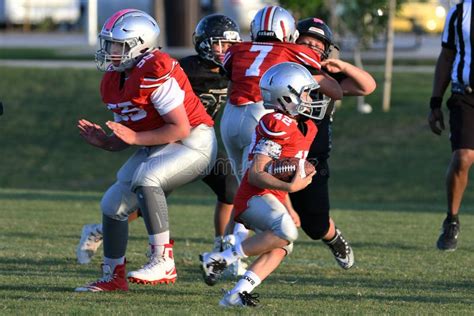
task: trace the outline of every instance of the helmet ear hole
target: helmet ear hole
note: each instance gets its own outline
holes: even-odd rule
[[[292,99],[288,96],[284,96],[282,97],[285,102],[287,103],[291,103],[292,101]]]

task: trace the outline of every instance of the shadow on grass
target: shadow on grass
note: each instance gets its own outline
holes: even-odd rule
[[[410,302],[441,303],[473,303],[472,299],[462,298],[463,293],[468,294],[473,290],[473,285],[469,280],[463,281],[437,281],[394,279],[390,279],[384,278],[376,279],[372,276],[362,279],[360,275],[354,275],[353,278],[347,276],[339,278],[326,278],[320,275],[310,276],[286,276],[284,275],[277,278],[269,278],[265,283],[272,284],[277,284],[285,283],[305,286],[310,284],[328,288],[327,293],[321,293],[325,290],[319,290],[315,293],[309,294],[298,294],[298,299],[311,300],[316,298],[321,299],[352,301],[370,300],[385,301]],[[399,292],[404,289],[412,294],[404,295],[394,295],[390,292]],[[272,294],[273,298],[288,299],[287,295]],[[422,292],[431,293],[430,296],[417,295],[416,292]],[[454,288],[459,293],[455,299],[451,294]],[[348,294],[347,291],[357,291],[357,294]],[[329,289],[344,289],[344,293],[338,290],[334,291]],[[432,295],[436,293],[447,293],[444,295]],[[371,293],[366,293],[369,291],[379,292],[377,294]]]
[[[34,201],[43,201],[47,202],[52,201],[84,201],[99,202],[102,196],[100,193],[88,192],[78,192],[78,193],[63,191],[26,191],[20,190],[16,191],[12,190],[0,190],[0,200],[4,199]],[[181,194],[177,193],[178,194],[171,195],[168,199],[169,203],[173,205],[180,205],[184,206],[195,205],[211,205],[216,202],[213,195],[206,196],[198,195]]]
[[[453,304],[473,304],[472,300],[467,298],[453,297],[448,292],[444,295],[427,296],[410,294],[406,295],[376,294],[365,294],[361,295],[353,294],[338,294],[336,295],[328,293],[319,293],[316,295],[298,295],[298,299],[305,299],[305,296],[308,300],[317,298],[322,300],[327,299],[335,300],[352,301],[356,302],[372,300],[378,302],[405,303],[422,303]]]

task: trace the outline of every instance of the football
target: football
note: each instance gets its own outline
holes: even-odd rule
[[[298,165],[300,166],[300,169],[303,173],[303,177],[315,171],[314,165],[307,161],[308,160],[292,157],[294,158],[284,158],[270,161],[266,165],[264,170],[280,180],[286,182],[291,182],[296,172]]]

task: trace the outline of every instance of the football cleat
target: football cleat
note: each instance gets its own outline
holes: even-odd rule
[[[247,307],[256,307],[260,301],[259,300],[259,294],[255,293],[251,294],[245,291],[241,292],[243,293],[237,292],[233,293],[229,292],[227,292],[221,300],[220,299],[219,305],[223,307],[230,307],[234,306]]]
[[[459,220],[448,221],[447,217],[443,222],[441,233],[438,239],[437,244],[437,249],[445,251],[455,251],[457,247],[457,241],[460,231],[460,224]]]
[[[111,268],[109,265],[102,264],[103,277],[95,282],[89,284],[75,289],[76,292],[95,292],[118,291],[128,291],[128,285],[127,281],[125,277],[126,263],[116,266],[112,273]]]
[[[229,278],[236,278],[241,276],[244,275],[247,270],[248,264],[240,259],[239,259],[228,266],[224,273],[224,277]],[[238,243],[238,238],[233,234],[229,234],[231,235],[226,235],[223,240],[223,250],[225,250],[231,248],[236,245],[237,241]]]
[[[344,269],[348,269],[352,267],[354,263],[354,256],[352,248],[342,235],[339,229],[336,228],[336,235],[331,241],[327,241],[323,240],[323,241],[331,250],[336,260],[340,267]]]
[[[216,236],[214,240],[214,244],[212,252],[220,252],[224,250],[223,245],[223,237],[221,236]]]
[[[91,259],[95,254],[102,243],[103,239],[102,224],[89,224],[83,226],[80,241],[76,249],[76,254],[78,263],[82,264],[86,264],[90,263]]]
[[[149,284],[153,285],[165,283],[167,284],[176,282],[177,276],[174,259],[173,256],[172,243],[164,245],[163,253],[152,252],[149,257],[149,261],[138,270],[129,272],[128,275],[128,280],[133,283],[142,284]]]
[[[204,280],[207,285],[211,286],[215,285],[222,275],[227,266],[225,259],[218,253],[214,252],[212,253],[204,253],[199,256],[201,263],[201,268],[203,272],[203,276]]]

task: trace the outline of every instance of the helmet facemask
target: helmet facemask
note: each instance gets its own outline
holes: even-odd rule
[[[140,42],[139,39],[135,38],[127,39],[123,41],[113,40],[107,37],[99,35],[100,44],[100,48],[95,55],[97,66],[100,70],[105,71],[112,67],[113,70],[121,72],[133,67],[138,58],[145,52],[136,52],[136,48]]]
[[[301,88],[299,92],[290,85],[288,87],[290,94],[277,99],[278,101],[285,112],[292,116],[302,115],[313,119],[320,120],[324,118],[330,99],[319,92],[320,85],[316,83],[311,83],[313,84],[306,85]]]
[[[240,36],[238,32],[234,31],[224,31],[222,37],[210,37],[202,41],[199,45],[199,53],[201,57],[212,62],[218,66],[221,66],[224,58],[225,52],[223,46],[224,43],[233,43],[233,44],[241,42]],[[216,44],[220,47],[219,52],[215,52],[213,49],[213,44]]]

